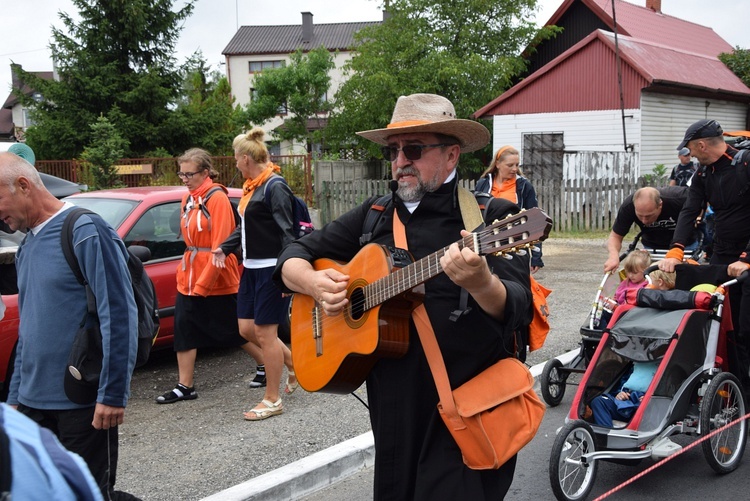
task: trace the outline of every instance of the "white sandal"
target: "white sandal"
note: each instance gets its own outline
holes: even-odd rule
[[[275,415],[283,413],[283,408],[282,401],[280,398],[274,403],[264,398],[261,403],[266,407],[260,408],[257,407],[243,414],[245,420],[252,421],[264,420]]]
[[[299,383],[297,379],[294,371],[288,371],[288,373],[285,387],[284,392],[288,395],[292,394],[297,388],[299,385]],[[295,381],[293,383],[289,383],[290,377],[294,377]]]

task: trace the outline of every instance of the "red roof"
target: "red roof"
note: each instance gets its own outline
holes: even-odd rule
[[[496,115],[619,109],[620,105],[616,75],[614,34],[601,30],[597,30],[537,71],[476,112],[473,116],[479,118]],[[620,35],[618,39],[620,54],[623,63],[622,70],[625,108],[635,108],[639,106],[641,90],[646,87],[664,86],[725,94],[723,95],[750,97],[750,90],[737,76],[715,57],[690,52],[655,43]]]
[[[715,57],[724,52],[733,52],[733,47],[719,36],[713,29],[690,22],[621,0],[615,0],[616,16],[618,28],[618,34],[625,35],[640,39]],[[614,25],[612,17],[612,0],[565,0],[545,25],[555,25],[575,1],[580,2],[586,6],[612,30]]]

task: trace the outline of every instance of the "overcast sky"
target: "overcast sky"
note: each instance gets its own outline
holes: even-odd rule
[[[221,53],[240,25],[270,25],[301,24],[301,11],[312,11],[314,23],[373,21],[382,20],[382,0],[278,0],[274,1],[244,0],[198,0],[192,15],[186,22],[177,47],[177,56],[181,62],[199,48],[208,62],[215,68],[225,59]],[[70,0],[2,0],[2,17],[0,21],[3,42],[0,48],[0,102],[4,101],[10,91],[10,61],[20,64],[28,71],[52,71],[52,63],[48,47],[52,26],[63,28],[57,12],[64,11],[76,17],[77,12]],[[703,0],[662,0],[662,12],[677,17],[712,28],[734,47],[750,48],[750,31],[742,21],[744,12],[738,1],[715,0],[711,2]],[[539,0],[540,9],[536,19],[539,24],[544,24],[564,0]],[[685,47],[689,49],[691,33],[685,32]],[[646,0],[627,0],[644,6]],[[183,5],[177,0],[176,5]]]

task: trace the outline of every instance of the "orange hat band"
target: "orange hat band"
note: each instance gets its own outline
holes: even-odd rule
[[[396,122],[388,124],[386,128],[390,129],[391,128],[405,127],[431,124],[435,122],[420,120],[411,120],[409,121],[404,121]]]

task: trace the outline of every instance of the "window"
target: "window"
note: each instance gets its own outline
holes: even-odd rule
[[[35,123],[31,116],[29,108],[23,108],[23,116],[24,122],[23,126],[27,128],[31,126],[35,125]]]
[[[251,73],[260,72],[266,69],[275,68],[279,68],[285,66],[285,62],[282,60],[275,60],[271,61],[249,61],[249,72]]]
[[[127,246],[132,245],[141,245],[150,249],[152,260],[179,257],[184,253],[185,245],[181,238],[180,225],[181,207],[179,202],[172,202],[151,207],[141,215],[140,219],[135,223],[123,240]]]

